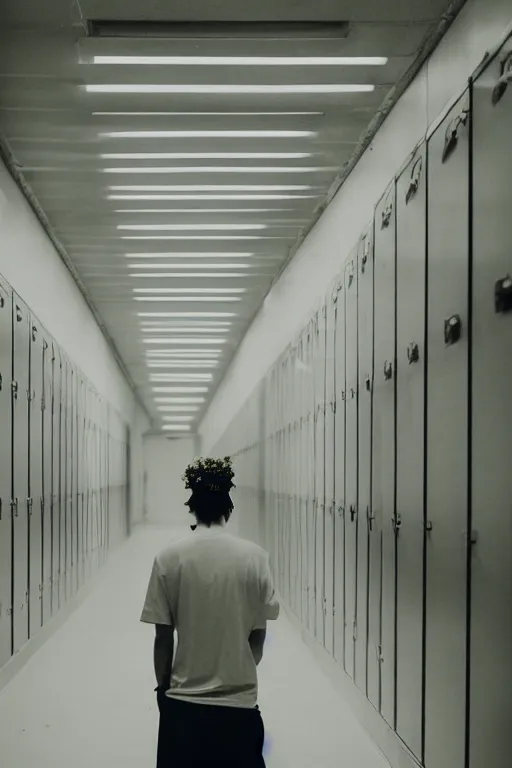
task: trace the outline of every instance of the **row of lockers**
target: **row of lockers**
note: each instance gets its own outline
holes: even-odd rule
[[[122,420],[96,392],[7,284],[0,280],[0,421],[2,433],[0,444],[0,667],[70,600],[102,562],[110,547],[110,519],[124,517],[127,501],[127,432]]]
[[[476,74],[468,89],[407,161],[376,206],[374,217],[319,310],[230,426],[217,451],[236,455],[237,508],[243,531],[269,548],[279,590],[297,616],[342,667],[418,760],[430,768],[507,768],[512,752],[510,717],[512,710],[512,557],[512,470],[510,386],[512,370],[512,206],[510,137],[512,133],[512,45],[510,41]]]

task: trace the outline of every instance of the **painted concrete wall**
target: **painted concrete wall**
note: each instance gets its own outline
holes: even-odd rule
[[[186,466],[197,456],[197,441],[194,437],[171,440],[161,436],[149,436],[144,439],[144,453],[145,493],[144,505],[146,522],[151,524],[185,526],[193,523],[185,504],[191,493],[185,489],[182,477]]]
[[[374,206],[405,159],[443,109],[464,87],[468,79],[487,51],[497,43],[512,20],[512,6],[509,0],[468,0],[467,4],[437,49],[399,101],[352,173],[298,251],[290,264],[268,295],[242,343],[200,426],[205,451],[209,451],[217,442],[256,386],[288,344],[305,324],[371,218]]]

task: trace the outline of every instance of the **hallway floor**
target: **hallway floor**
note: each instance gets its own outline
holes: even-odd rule
[[[155,764],[157,717],[152,664],[153,629],[138,622],[153,556],[173,533],[168,530],[145,528],[139,530],[110,558],[91,594],[0,694],[0,739],[3,768],[152,768]],[[260,668],[260,703],[267,731],[266,760],[269,768],[386,768],[387,764],[317,665],[295,629],[283,613],[278,622],[270,624],[265,656]]]

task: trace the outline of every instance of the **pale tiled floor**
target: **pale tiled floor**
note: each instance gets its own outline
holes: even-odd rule
[[[138,622],[153,555],[172,534],[162,530],[140,529],[110,560],[92,594],[0,694],[0,766],[7,768],[154,768],[157,718],[152,665],[152,628]],[[270,628],[265,656],[260,668],[260,703],[268,735],[267,768],[384,768],[388,765],[361,728],[329,681],[319,669],[295,628],[284,615]]]

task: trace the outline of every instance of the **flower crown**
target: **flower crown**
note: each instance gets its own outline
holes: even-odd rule
[[[223,459],[201,458],[196,458],[194,462],[188,466],[182,478],[185,482],[185,487],[194,491],[203,488],[212,491],[229,490],[235,486],[232,481],[234,474],[232,467],[232,462],[230,456]]]

